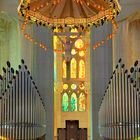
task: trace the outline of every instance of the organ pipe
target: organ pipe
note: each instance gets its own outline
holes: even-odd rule
[[[134,139],[138,140],[140,136],[140,69],[138,66],[138,61],[135,62],[133,67],[130,70],[130,74],[129,72],[122,63],[121,59],[120,59],[111,77],[104,95],[102,99],[99,111],[99,132],[101,137],[107,139],[123,140],[130,139]]]
[[[14,71],[14,70],[11,66],[10,62],[7,62],[7,67],[3,68],[3,72],[0,76],[0,114],[1,112],[0,121],[0,136],[4,137],[8,139],[14,140],[18,139],[23,140],[27,140],[36,139],[46,134],[46,129],[45,120],[46,112],[43,101],[36,85],[27,67],[24,63],[24,60],[22,60],[18,70]]]

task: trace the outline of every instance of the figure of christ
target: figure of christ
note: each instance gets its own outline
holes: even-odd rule
[[[66,62],[70,62],[72,58],[72,54],[71,53],[72,47],[76,41],[78,38],[79,40],[79,37],[85,33],[81,32],[71,32],[70,29],[69,25],[66,29],[66,32],[54,32],[54,36],[55,34],[64,46],[65,56],[65,58]],[[71,41],[71,36],[77,36],[74,38],[75,39]],[[62,37],[66,37],[66,41],[63,40]]]
[[[68,27],[67,25],[66,32],[54,32],[54,36],[55,34],[64,46],[65,56],[67,71],[67,78],[69,81],[70,75],[70,63],[72,58],[72,54],[71,53],[72,47],[76,41],[81,35],[84,35],[84,32],[78,32],[74,33],[76,32],[71,32],[70,29],[69,25]],[[77,36],[73,39],[75,40],[71,40],[71,36]],[[66,41],[63,40],[62,37],[66,37]]]

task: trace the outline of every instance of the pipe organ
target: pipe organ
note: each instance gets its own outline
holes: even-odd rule
[[[140,69],[138,66],[138,61],[136,61],[134,65],[130,70],[130,72],[126,69],[124,64],[122,64],[121,59],[120,59],[112,76],[108,84],[108,86],[102,99],[102,101],[99,110],[99,132],[101,137],[105,139],[126,140],[130,140],[134,139],[135,140],[139,140],[140,138]]]
[[[3,73],[0,77],[0,129],[0,139],[4,139],[17,140],[15,139],[22,140],[31,140],[36,139],[46,134],[46,128],[45,124],[46,120],[46,113],[45,106],[37,87],[30,73],[27,68],[28,67],[24,64],[24,60],[22,60],[18,70],[14,71],[14,69],[10,66],[10,62],[7,62],[7,68],[3,68]]]

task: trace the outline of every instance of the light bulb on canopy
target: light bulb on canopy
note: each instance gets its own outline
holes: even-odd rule
[[[19,15],[21,15],[26,18],[26,22],[27,21],[29,20],[35,22],[40,25],[45,26],[47,26],[53,29],[54,33],[59,39],[65,47],[64,52],[65,50],[65,55],[66,61],[70,61],[71,59],[71,52],[72,46],[75,42],[82,35],[83,35],[87,28],[94,26],[96,26],[103,25],[104,21],[111,21],[116,18],[116,17],[119,13],[121,9],[120,4],[119,6],[118,0],[21,0],[18,10]],[[71,32],[71,27],[76,27],[78,30],[78,32]],[[62,30],[59,32],[55,32],[56,27]],[[76,36],[75,38],[71,43],[71,36]],[[62,35],[63,37],[65,36],[66,37],[66,41],[62,40]],[[116,27],[116,25],[113,26]],[[113,21],[112,24],[114,23]]]

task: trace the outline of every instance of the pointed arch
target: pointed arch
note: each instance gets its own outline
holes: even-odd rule
[[[71,72],[71,78],[76,78],[76,72],[77,66],[77,62],[75,58],[72,58],[71,63],[70,69],[71,67],[70,71],[71,70],[70,74]]]
[[[84,60],[80,60],[79,63],[79,78],[83,78],[81,79],[85,78],[85,64]]]
[[[77,111],[77,95],[74,93],[72,93],[71,98],[70,104],[71,104],[70,110],[73,111]]]
[[[66,61],[64,59],[63,64],[63,72],[62,72],[63,74],[63,78],[66,78],[67,74],[67,72]]]
[[[62,111],[66,112],[67,110],[68,112],[68,104],[69,106],[68,101],[68,94],[66,93],[64,93],[62,97]]]
[[[79,97],[79,111],[85,111],[86,109],[86,98],[84,93],[81,93]]]

